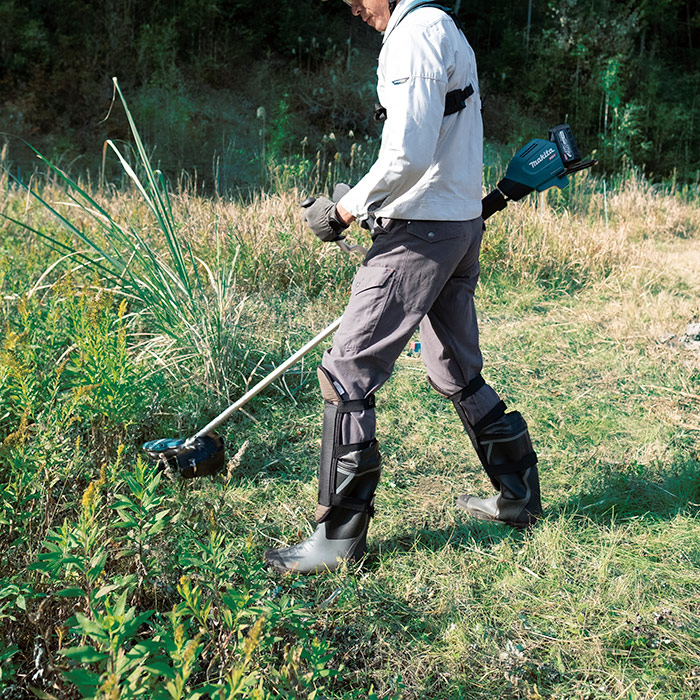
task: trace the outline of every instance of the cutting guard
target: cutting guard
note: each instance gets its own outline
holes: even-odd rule
[[[179,438],[165,438],[144,443],[143,448],[151,459],[163,468],[167,465],[185,479],[215,474],[221,470],[225,463],[225,448],[223,438],[213,432],[197,438],[189,445],[185,439]]]

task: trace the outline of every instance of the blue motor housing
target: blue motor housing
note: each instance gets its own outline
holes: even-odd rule
[[[564,189],[569,183],[568,174],[590,167],[595,164],[595,160],[581,162],[581,157],[569,125],[563,124],[550,129],[549,140],[533,139],[515,154],[508,166],[505,177],[498,182],[498,186],[482,200],[482,218],[485,220],[495,212],[504,209],[509,201],[517,201],[534,191],[544,191],[554,186]]]
[[[529,190],[543,191],[553,186],[564,188],[569,184],[563,160],[555,143],[542,139],[533,139],[515,154],[508,166],[505,177],[506,179],[523,186]],[[499,184],[499,188],[512,199],[516,199],[508,194]]]

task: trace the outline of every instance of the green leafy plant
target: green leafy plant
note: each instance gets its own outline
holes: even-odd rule
[[[131,644],[140,626],[151,618],[154,611],[150,610],[139,613],[135,607],[127,605],[127,590],[115,597],[107,596],[100,607],[95,606],[90,609],[90,617],[77,611],[74,618],[72,631],[91,643],[63,649],[62,655],[78,666],[64,671],[63,676],[74,685],[85,698],[108,698],[112,697],[133,698],[147,696],[148,688],[144,681],[154,673],[148,667],[151,653],[159,647],[150,641]]]
[[[124,472],[123,480],[128,492],[116,495],[111,508],[119,515],[119,522],[113,526],[124,529],[124,534],[120,539],[121,548],[120,557],[134,557],[140,588],[146,575],[153,577],[159,573],[158,561],[154,551],[156,539],[172,522],[171,509],[165,506],[166,496],[162,493],[161,482],[162,472],[158,472],[155,464],[145,462],[140,456],[136,461],[133,471]]]

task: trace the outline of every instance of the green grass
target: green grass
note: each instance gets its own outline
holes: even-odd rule
[[[688,289],[669,267],[658,291],[646,291],[654,270],[611,293],[624,278],[614,276],[571,295],[542,292],[524,308],[510,314],[503,298],[489,299],[494,289],[482,289],[482,336],[488,376],[510,404],[524,411],[539,449],[547,519],[527,536],[465,519],[452,508],[456,495],[473,490],[488,494],[489,486],[449,405],[429,390],[418,359],[403,357],[394,378],[378,397],[378,429],[385,455],[385,470],[377,501],[378,514],[372,526],[373,547],[360,575],[361,587],[338,576],[329,584],[305,584],[319,599],[340,587],[342,591],[325,621],[342,651],[353,640],[343,659],[359,654],[353,684],[380,683],[386,693],[400,677],[406,697],[536,697],[534,686],[546,698],[689,698],[698,692],[700,618],[696,595],[700,579],[699,477],[697,359],[659,341],[658,331],[679,331],[697,308],[697,289]],[[275,480],[271,500],[295,505],[271,515],[273,537],[292,542],[302,533],[314,499],[312,454],[303,479]],[[308,427],[318,442],[317,419]],[[684,246],[679,245],[667,257],[683,255]]]
[[[42,236],[65,237],[57,220],[2,178],[2,212],[43,235],[0,221],[0,697],[113,698],[447,698],[678,700],[700,696],[700,440],[700,357],[677,341],[700,310],[697,193],[655,190],[631,173],[603,197],[600,181],[580,178],[575,189],[512,206],[488,224],[478,298],[486,378],[526,417],[538,450],[546,517],[532,532],[517,532],[468,519],[453,508],[456,495],[491,489],[450,405],[428,387],[420,358],[401,356],[394,376],[378,395],[378,428],[385,464],[365,561],[326,576],[279,579],[261,566],[263,550],[311,533],[322,407],[314,376],[322,347],[225,424],[229,461],[225,474],[193,482],[172,482],[139,460],[139,444],[150,437],[188,434],[342,312],[356,261],[318,243],[304,230],[296,207],[306,185],[241,201],[202,197],[185,190],[169,196],[177,239],[217,275],[230,268],[229,294],[219,309],[240,341],[230,354],[229,385],[216,387],[197,356],[179,361],[167,345],[150,342],[161,330],[146,305],[93,270],[76,266],[42,243]],[[141,196],[77,183],[120,226],[125,221],[160,254],[167,249]],[[56,173],[34,187],[47,203],[66,197]],[[78,218],[86,234],[98,231],[88,219]],[[213,294],[201,301],[205,310],[217,307]]]

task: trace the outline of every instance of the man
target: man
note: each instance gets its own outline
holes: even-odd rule
[[[505,413],[505,404],[481,376],[482,363],[473,297],[479,274],[479,252],[483,228],[481,206],[482,127],[475,56],[454,17],[422,0],[346,0],[353,14],[384,35],[378,70],[378,95],[385,112],[380,154],[367,175],[336,204],[320,197],[304,214],[307,223],[322,240],[335,240],[353,220],[369,221],[374,242],[353,282],[351,297],[331,349],[326,351],[317,374],[325,402],[316,529],[309,538],[292,547],[265,552],[266,562],[279,572],[313,573],[336,568],[342,560],[355,561],[364,554],[381,461],[375,433],[375,393],[391,375],[395,362],[417,327],[421,335],[421,352],[431,386],[453,404],[497,493],[487,500],[461,495],[456,505],[476,517],[525,528],[541,514],[537,461],[524,419],[518,412]]]

